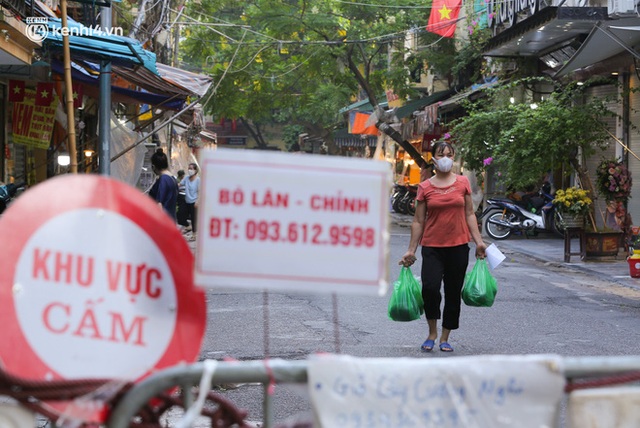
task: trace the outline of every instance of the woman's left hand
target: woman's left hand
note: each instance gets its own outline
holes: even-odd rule
[[[484,259],[486,256],[486,251],[487,245],[483,242],[479,244],[476,244],[476,254],[475,254],[477,259]]]

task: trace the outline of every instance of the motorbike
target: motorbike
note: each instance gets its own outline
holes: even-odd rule
[[[25,189],[25,184],[20,184],[17,185],[13,183],[4,184],[0,181],[0,214],[2,214],[15,197]]]
[[[394,187],[391,198],[391,206],[394,212],[404,214],[415,215],[415,199],[417,192],[417,185],[411,185],[395,184]]]
[[[534,235],[541,231],[550,231],[561,237],[564,236],[564,221],[561,213],[555,209],[553,202],[554,197],[550,193],[550,185],[546,182],[539,191],[537,196],[527,197],[520,201],[504,198],[491,198],[487,201],[487,205],[480,216],[480,220],[483,221],[483,228],[491,238],[498,240],[506,239],[513,233],[522,233],[526,236]]]

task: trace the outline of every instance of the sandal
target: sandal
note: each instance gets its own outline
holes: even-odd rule
[[[421,346],[421,350],[424,352],[428,352],[432,351],[435,345],[435,341],[430,339],[427,339]]]
[[[445,342],[441,342],[439,345],[439,347],[440,351],[445,352],[453,352],[453,348],[452,347],[449,343]]]

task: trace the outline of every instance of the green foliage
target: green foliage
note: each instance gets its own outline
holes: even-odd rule
[[[429,7],[415,0],[393,0],[382,5],[368,7],[354,3],[330,0],[285,1],[279,0],[255,0],[245,3],[227,0],[204,0],[188,3],[186,14],[201,21],[186,28],[186,38],[181,44],[182,60],[194,66],[199,66],[214,77],[217,92],[205,107],[208,113],[218,117],[245,117],[259,123],[292,123],[311,128],[331,129],[339,119],[338,110],[352,102],[354,94],[374,97],[391,87],[400,96],[415,94],[411,88],[405,60],[408,52],[404,42],[408,29],[423,29],[428,19]],[[414,69],[423,59],[411,58]]]
[[[299,125],[286,125],[283,129],[283,139],[287,147],[287,149],[291,149],[292,146],[298,142],[299,135],[304,132],[304,128]]]
[[[535,78],[517,81],[488,92],[488,96],[483,102],[468,106],[468,115],[453,122],[451,133],[455,142],[459,144],[466,167],[480,173],[486,168],[485,159],[492,158],[491,166],[496,170],[507,187],[522,188],[537,181],[552,167],[563,164],[577,165],[577,156],[581,151],[586,157],[607,145],[608,135],[603,119],[614,114],[607,107],[607,100],[602,99],[585,102],[583,95],[585,87],[572,84],[562,87],[550,81]],[[513,104],[506,100],[516,89],[526,87],[535,88],[544,83],[557,86],[538,103],[536,108],[532,108],[530,102]]]

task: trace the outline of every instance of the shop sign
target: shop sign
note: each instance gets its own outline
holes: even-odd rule
[[[22,102],[13,102],[12,131],[13,142],[17,144],[22,144],[34,148],[46,149],[50,146],[51,135],[53,131],[55,113],[57,106],[57,100],[49,105],[36,105],[36,91],[27,89]]]
[[[235,146],[246,145],[246,143],[247,137],[226,137],[227,146],[228,145],[233,145]]]
[[[179,363],[194,361],[198,355],[206,323],[206,306],[202,290],[193,288],[192,253],[171,219],[149,198],[132,187],[113,179],[92,175],[68,176],[51,179],[28,190],[9,207],[0,220],[0,234],[3,238],[3,256],[0,260],[0,323],[3,327],[4,340],[0,342],[0,359],[5,370],[15,375],[37,380],[52,379],[106,378],[137,380],[157,370]]]
[[[487,19],[488,27],[494,29],[494,35],[498,33],[497,28],[502,25],[511,28],[517,21],[517,17],[519,14],[523,14],[527,17],[532,16],[540,10],[539,5],[539,0],[488,0],[487,5]]]
[[[202,182],[201,199],[199,209],[196,260],[196,284],[209,287],[233,287],[314,292],[385,293],[387,284],[389,208],[388,202],[391,179],[389,163],[364,159],[259,151],[243,152],[241,157],[232,148],[201,151]]]

